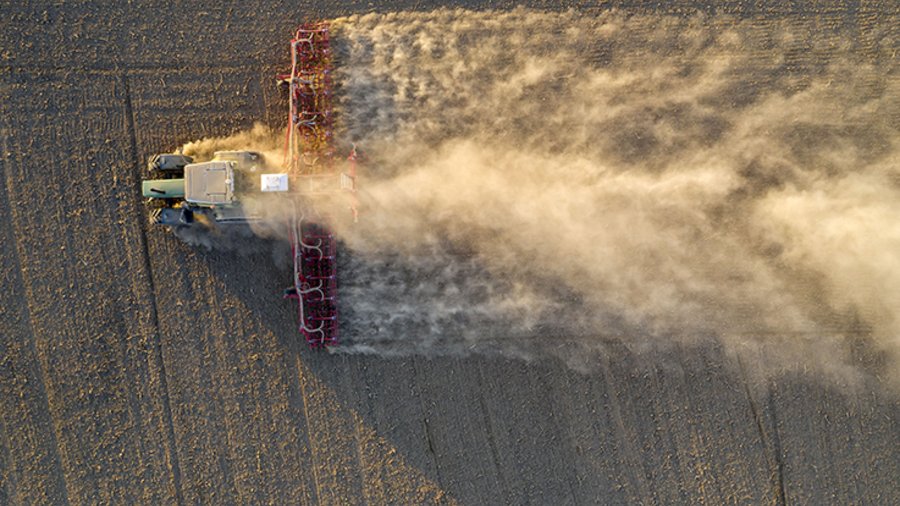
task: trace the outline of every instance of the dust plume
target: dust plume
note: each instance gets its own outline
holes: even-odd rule
[[[206,161],[212,159],[216,151],[241,151],[245,150],[254,151],[262,155],[267,167],[276,168],[281,167],[283,160],[283,145],[279,134],[261,123],[257,123],[249,130],[239,132],[229,136],[221,137],[211,137],[187,142],[180,148],[184,155],[193,157],[195,162]]]
[[[616,11],[548,13],[519,9],[508,12],[441,11],[354,16],[333,21],[338,140],[360,147],[366,158],[360,178],[361,220],[357,226],[336,225],[345,246],[341,269],[342,352],[383,354],[502,353],[528,358],[555,355],[582,369],[596,362],[591,352],[622,344],[635,351],[712,344],[732,356],[752,357],[770,371],[813,369],[844,381],[855,381],[862,365],[897,379],[900,354],[900,111],[897,46],[888,27],[871,27],[864,37],[813,19],[754,22],[722,16],[627,15]],[[261,136],[260,145],[277,146],[276,136]]]
[[[840,29],[793,20],[762,25],[725,17],[563,13],[542,13],[519,9],[511,12],[442,11],[355,16],[334,21],[341,138],[364,148],[368,160],[362,188],[363,223],[340,231],[352,252],[342,293],[346,334],[360,352],[464,352],[486,349],[536,357],[547,351],[578,357],[613,340],[641,349],[714,341],[729,353],[759,354],[774,369],[813,367],[851,377],[861,348],[871,363],[889,356],[894,370],[900,349],[900,151],[900,81],[896,74],[896,41],[876,29],[865,51]]]

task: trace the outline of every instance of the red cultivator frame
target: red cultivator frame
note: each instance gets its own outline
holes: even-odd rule
[[[294,266],[294,286],[287,291],[286,297],[298,300],[298,327],[311,347],[333,346],[339,343],[337,299],[336,246],[334,237],[327,228],[321,225],[303,222],[303,216],[296,216],[291,224],[290,235]]]
[[[291,43],[292,66],[290,75],[277,76],[280,82],[288,84],[290,97],[290,112],[285,144],[285,165],[293,186],[300,195],[312,197],[329,196],[345,190],[355,192],[355,175],[356,151],[352,151],[348,159],[349,174],[340,172],[341,159],[337,161],[333,139],[332,83],[331,79],[332,63],[329,27],[327,22],[301,24]],[[320,347],[338,345],[338,327],[336,248],[336,240],[324,222],[320,213],[308,207],[306,202],[296,202],[294,214],[289,230],[294,263],[294,283],[284,296],[298,301],[299,329],[311,347]],[[318,216],[316,222],[306,221],[307,215]],[[355,205],[350,205],[355,217]]]
[[[333,136],[333,122],[331,100],[331,83],[332,60],[329,29],[327,22],[302,24],[291,43],[292,68],[290,76],[290,120],[292,128],[288,128],[286,141],[291,163],[298,173],[305,175],[326,174],[331,171],[334,157]]]

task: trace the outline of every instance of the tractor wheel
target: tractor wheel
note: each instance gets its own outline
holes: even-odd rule
[[[149,171],[149,179],[155,180],[160,179],[175,179],[184,177],[184,170],[172,170],[164,171],[157,169],[153,169]]]

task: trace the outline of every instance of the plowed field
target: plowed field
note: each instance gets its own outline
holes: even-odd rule
[[[0,504],[414,504],[418,503],[539,504],[897,504],[900,497],[900,400],[875,381],[851,393],[799,373],[764,381],[750,381],[718,348],[675,349],[659,360],[615,348],[593,373],[577,372],[556,359],[530,362],[498,357],[333,355],[307,350],[296,331],[294,310],[279,294],[291,274],[269,251],[239,255],[192,249],[164,231],[148,228],[139,188],[146,157],[197,137],[228,134],[261,121],[278,126],[286,107],[271,78],[285,63],[290,29],[305,15],[333,17],[359,11],[426,8],[419,3],[293,4],[264,0],[221,7],[218,2],[95,5],[89,2],[2,4],[0,41]],[[851,27],[864,48],[873,25],[897,27],[897,7],[890,2],[765,9],[756,2],[726,2],[723,11],[761,19],[839,20]],[[645,11],[658,6],[624,1],[622,8]],[[674,2],[666,11],[678,14],[688,7]]]

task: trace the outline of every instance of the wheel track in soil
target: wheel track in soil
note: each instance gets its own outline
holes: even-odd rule
[[[172,483],[176,504],[181,505],[185,503],[181,483],[181,475],[176,448],[175,435],[167,377],[162,352],[161,334],[156,297],[156,291],[147,242],[147,220],[142,208],[135,205],[132,219],[141,224],[139,238],[143,264],[143,274],[146,279],[147,295],[144,300],[148,301],[152,333],[153,364],[155,368],[162,393],[163,415],[166,433],[166,458]],[[124,111],[131,158],[135,172],[135,181],[141,180],[143,174],[138,152],[135,120],[127,74],[121,74],[121,81],[124,92]],[[135,185],[135,198],[140,196]]]
[[[2,220],[4,230],[1,250],[6,270],[3,281],[9,281],[8,276],[14,276],[8,286],[13,289],[7,303],[1,304],[0,335],[6,340],[19,333],[24,334],[14,353],[11,349],[17,343],[4,341],[3,361],[19,361],[19,367],[26,366],[29,370],[25,377],[36,379],[32,381],[25,380],[25,384],[34,385],[32,395],[38,398],[34,407],[38,419],[27,421],[24,426],[16,427],[16,419],[11,423],[4,419],[4,433],[7,437],[11,431],[18,433],[32,424],[38,433],[45,436],[43,453],[51,460],[44,471],[51,475],[32,483],[26,482],[16,488],[17,498],[22,502],[32,502],[41,497],[69,504],[68,494],[59,451],[58,428],[50,415],[49,401],[46,389],[47,375],[42,362],[38,360],[30,309],[25,301],[27,295],[19,294],[17,288],[26,286],[23,280],[18,241],[10,225],[18,220],[15,213],[9,203],[8,190],[12,176],[6,153],[13,153],[15,144],[11,146],[9,137],[3,135],[2,144],[4,158],[3,176],[0,180],[0,216],[6,216],[11,219]],[[20,386],[15,394],[3,387],[3,400],[18,398],[25,400],[29,395]],[[18,306],[20,314],[18,318],[6,313]],[[21,436],[16,439],[38,441],[33,432],[31,437]],[[35,497],[28,494],[34,486],[41,489]],[[18,324],[15,329],[6,324],[8,317]],[[16,409],[4,409],[2,413],[14,413]],[[7,443],[6,448],[13,457],[11,446]],[[23,466],[22,462],[12,462],[11,468],[15,465]],[[26,479],[36,479],[27,474]],[[10,367],[3,363],[0,367]]]

